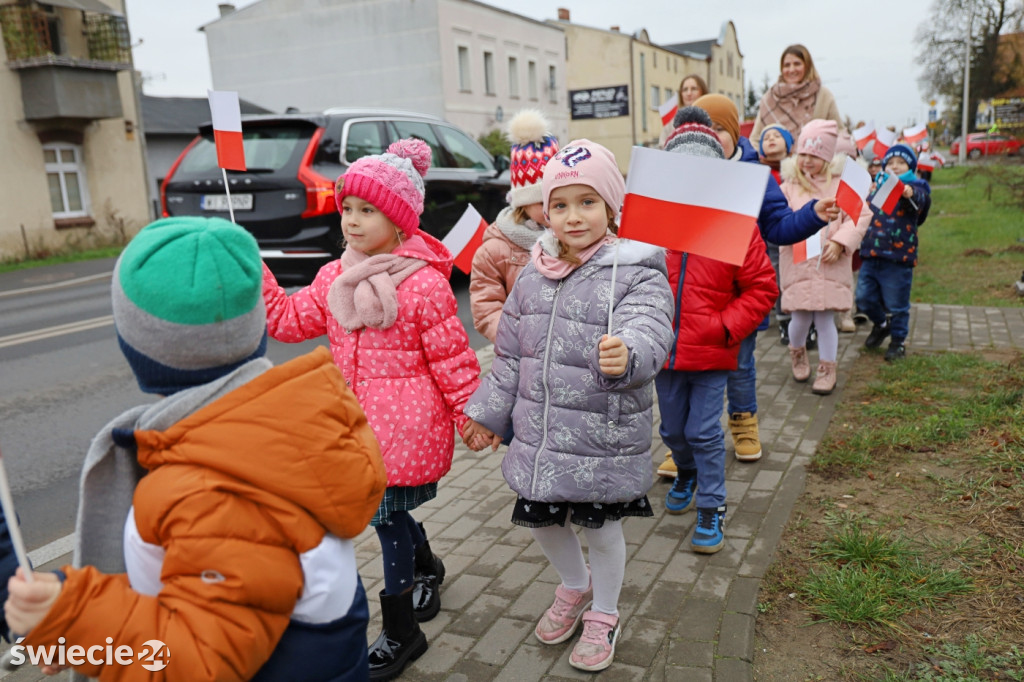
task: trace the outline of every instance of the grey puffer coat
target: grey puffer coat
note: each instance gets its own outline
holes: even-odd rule
[[[665,361],[672,341],[673,296],[667,282],[664,250],[643,243],[624,240],[618,242],[618,264],[614,289],[613,335],[621,338],[629,349],[627,372],[616,378],[600,373],[598,344],[607,327],[615,244],[604,245],[592,258],[560,281],[546,279],[532,263],[523,270],[504,306],[496,338],[496,356],[491,372],[467,403],[465,414],[500,435],[513,426],[515,435],[501,465],[505,479],[515,492],[532,501],[622,503],[644,496],[654,482],[650,448],[652,440],[653,379]]]

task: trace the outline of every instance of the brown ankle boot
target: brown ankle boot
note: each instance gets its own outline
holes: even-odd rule
[[[810,376],[810,368],[807,356],[806,347],[796,347],[790,346],[789,351],[791,356],[793,377],[798,382],[806,382]]]
[[[834,390],[836,383],[836,363],[832,362],[820,361],[818,366],[815,380],[812,386],[812,392],[821,395],[828,395]]]

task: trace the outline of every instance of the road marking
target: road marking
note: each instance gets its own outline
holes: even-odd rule
[[[73,551],[75,539],[75,532],[66,536],[60,538],[34,550],[27,553],[33,568],[42,565]]]
[[[34,341],[102,327],[113,323],[113,315],[103,316],[32,331],[0,337],[0,348],[27,343]]]
[[[0,291],[0,298],[54,289],[103,279],[108,279],[112,276],[112,272],[111,272],[72,279],[54,283],[7,291]]]

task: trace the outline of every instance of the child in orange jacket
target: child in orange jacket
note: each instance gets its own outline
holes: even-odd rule
[[[361,681],[367,679],[366,637],[368,610],[351,540],[367,526],[384,492],[386,477],[378,446],[360,406],[323,348],[274,368],[264,356],[267,341],[260,258],[256,241],[243,229],[221,218],[162,219],[146,227],[130,242],[115,265],[112,282],[113,314],[119,344],[143,391],[161,396],[160,401],[131,409],[105,426],[91,443],[81,480],[74,568],[13,578],[5,611],[12,630],[28,634],[21,646],[60,647],[63,653],[43,670],[50,673],[68,662],[80,673],[103,680],[292,680],[299,669],[303,679]],[[27,653],[15,646],[13,661]]]

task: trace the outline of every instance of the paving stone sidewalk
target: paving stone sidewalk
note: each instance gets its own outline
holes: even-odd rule
[[[757,349],[759,418],[764,457],[754,464],[734,460],[728,435],[726,548],[711,556],[696,555],[688,547],[696,513],[675,516],[664,513],[663,499],[669,485],[666,479],[658,479],[649,494],[655,518],[626,520],[627,567],[619,606],[624,627],[613,667],[595,676],[600,680],[687,682],[740,682],[751,680],[758,589],[795,502],[804,488],[805,468],[824,434],[870,326],[860,326],[856,334],[840,334],[838,389],[829,396],[817,396],[791,379],[788,354],[772,332],[762,333]],[[438,496],[415,514],[426,526],[433,549],[444,559],[447,570],[440,615],[424,626],[431,648],[398,679],[417,682],[520,682],[594,679],[595,675],[575,670],[567,662],[574,639],[556,646],[541,645],[532,634],[536,621],[549,605],[559,579],[526,530],[510,523],[514,496],[501,477],[500,462],[504,450],[474,454],[459,445],[451,473],[441,483]],[[912,313],[908,352],[1016,347],[1024,349],[1024,308],[986,308],[916,305]],[[379,632],[377,593],[384,587],[376,535],[367,530],[357,542],[360,569],[371,603],[370,640]],[[481,366],[488,369],[493,355],[490,348],[480,351]],[[666,449],[657,441],[653,459],[659,463]]]

